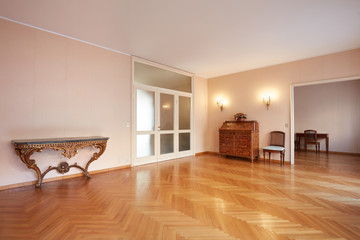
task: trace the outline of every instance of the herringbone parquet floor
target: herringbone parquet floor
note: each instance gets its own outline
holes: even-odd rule
[[[261,161],[253,163],[243,160],[206,155],[181,159],[93,175],[93,179],[77,178],[45,183],[40,190],[30,186],[0,192],[0,239],[180,239],[222,239],[308,239],[360,239],[360,156],[355,156],[298,152],[296,156],[296,166],[283,166],[273,163],[264,165]]]

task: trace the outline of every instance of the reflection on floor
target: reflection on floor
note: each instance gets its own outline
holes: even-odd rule
[[[348,175],[350,174],[352,175],[359,176],[360,172],[360,155],[334,154],[326,154],[325,152],[317,153],[310,151],[304,152],[306,151],[295,151],[295,165],[303,167],[311,167],[315,171],[320,169],[329,173],[334,172],[343,172]]]

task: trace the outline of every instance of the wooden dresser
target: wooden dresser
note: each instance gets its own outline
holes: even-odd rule
[[[233,156],[250,158],[253,163],[254,158],[259,158],[259,125],[257,121],[225,121],[219,131],[219,155],[229,155]]]

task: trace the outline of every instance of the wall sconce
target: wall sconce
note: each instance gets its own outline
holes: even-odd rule
[[[220,108],[220,111],[223,111],[224,101],[222,98],[217,98],[216,101],[217,106]]]
[[[270,96],[266,96],[268,97],[263,97],[263,104],[264,102],[267,108],[268,111],[270,104],[271,100]]]

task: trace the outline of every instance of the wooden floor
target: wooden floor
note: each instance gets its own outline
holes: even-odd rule
[[[46,183],[39,189],[29,186],[0,192],[0,239],[194,239],[259,239],[263,240],[274,239],[360,239],[360,156],[355,156],[298,152],[296,156],[296,165],[263,164],[261,161],[253,163],[239,159],[221,158],[211,155],[187,158],[93,175],[93,179],[78,178]]]

